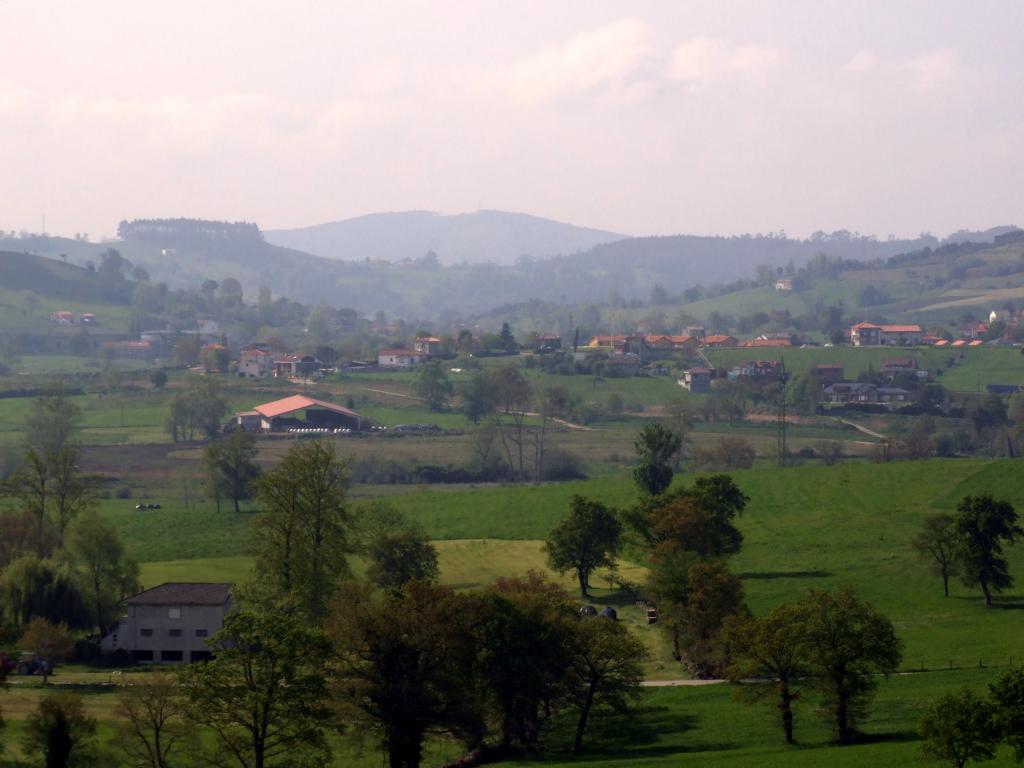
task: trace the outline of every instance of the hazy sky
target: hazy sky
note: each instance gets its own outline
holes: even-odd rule
[[[384,210],[430,209],[450,213],[486,208],[521,211],[632,234],[786,232],[798,235],[842,228],[886,236],[1024,222],[1024,2],[683,2],[511,2],[320,2],[248,0],[89,0],[0,0],[0,228],[40,230],[43,215],[50,233],[112,234],[121,218],[186,216],[256,221],[264,228],[299,226]]]

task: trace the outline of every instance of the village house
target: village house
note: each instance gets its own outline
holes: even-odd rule
[[[792,343],[788,336],[785,338],[773,338],[769,339],[761,338],[757,338],[743,341],[738,344],[738,347],[745,348],[787,348],[792,347]]]
[[[268,349],[254,346],[245,348],[240,351],[237,372],[238,377],[260,379],[267,378],[274,373],[274,354]]]
[[[876,324],[863,322],[852,326],[850,331],[851,343],[855,346],[916,345],[925,334],[920,325],[916,324],[901,325],[895,324]]]
[[[643,338],[644,349],[669,354],[680,352],[688,353],[696,349],[699,345],[698,338],[687,335],[680,336],[672,335],[649,335]]]
[[[409,369],[414,368],[425,363],[427,358],[425,354],[414,350],[404,349],[383,349],[378,352],[377,359],[377,364],[380,369]]]
[[[864,382],[839,382],[826,387],[823,391],[825,402],[833,404],[860,403],[874,404],[878,403],[887,404],[909,403],[912,394],[907,390],[896,387],[879,387],[873,384]]]
[[[844,366],[841,364],[817,364],[811,368],[811,374],[821,382],[826,385],[842,381],[844,377]]]
[[[777,378],[780,372],[781,366],[780,362],[776,360],[757,360],[755,361],[747,361],[739,364],[732,369],[729,374],[729,378],[736,378],[745,377],[759,379],[764,379]]]
[[[692,368],[684,372],[683,378],[678,380],[680,386],[695,394],[704,394],[709,392],[713,373],[711,369],[702,367],[700,368]]]
[[[638,355],[630,353],[614,356],[605,361],[605,375],[612,377],[621,377],[623,378],[636,376],[640,368],[640,359]]]
[[[707,335],[704,339],[704,346],[710,348],[732,348],[737,346],[739,342],[736,338],[730,335],[718,334]]]
[[[274,376],[280,378],[309,378],[319,371],[323,366],[322,362],[315,357],[310,355],[300,356],[292,354],[286,354],[274,360]]]
[[[919,370],[917,359],[912,357],[902,357],[898,358],[887,358],[882,361],[882,372],[890,377],[898,374],[907,373],[917,374]]]
[[[539,354],[547,354],[560,351],[562,347],[561,335],[548,333],[538,335],[534,347],[534,351]]]
[[[775,292],[791,292],[793,289],[793,283],[791,278],[779,278],[774,285]]]
[[[961,339],[969,341],[981,338],[989,332],[989,324],[980,322],[973,322],[962,325],[959,329]]]
[[[684,335],[696,339],[700,344],[705,338],[706,334],[706,330],[704,326],[695,325],[686,327]]]
[[[126,612],[114,628],[101,642],[101,651],[109,655],[117,652],[128,653],[136,662],[147,663],[193,662],[208,659],[212,655],[206,641],[223,628],[224,620],[232,608],[231,583],[164,583],[128,598],[124,603]]]
[[[428,357],[435,356],[441,354],[442,348],[442,339],[430,336],[416,338],[413,345],[414,351]]]
[[[72,312],[65,310],[55,311],[49,315],[49,322],[60,325],[71,325],[75,324],[75,316]]]

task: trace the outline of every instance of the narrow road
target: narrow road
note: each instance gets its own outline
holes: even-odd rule
[[[842,423],[850,426],[863,433],[881,440],[886,439],[886,436],[874,431],[854,422],[844,419],[837,419]]]
[[[693,687],[720,684],[727,682],[725,679],[676,679],[672,680],[646,680],[641,683],[641,687]]]

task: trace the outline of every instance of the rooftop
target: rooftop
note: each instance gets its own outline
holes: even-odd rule
[[[308,408],[320,408],[355,418],[359,418],[358,414],[347,408],[335,404],[301,395],[294,395],[289,397],[256,406],[254,410],[266,418],[272,418]]]
[[[231,583],[182,583],[168,582],[144,591],[129,598],[124,602],[128,605],[223,605],[230,597]]]

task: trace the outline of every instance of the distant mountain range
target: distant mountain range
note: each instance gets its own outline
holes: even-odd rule
[[[581,227],[525,214],[481,209],[474,213],[446,215],[425,211],[378,213],[303,228],[265,231],[264,236],[269,243],[328,258],[352,261],[373,260],[398,261],[421,258],[432,250],[443,264],[479,263],[512,264],[525,255],[540,258],[577,253],[601,244],[626,239],[627,235]]]
[[[284,296],[312,305],[348,306],[368,315],[380,310],[409,320],[483,315],[502,306],[537,301],[558,305],[615,304],[649,300],[654,294],[679,298],[690,287],[729,283],[760,268],[799,267],[820,254],[867,264],[866,280],[892,256],[933,251],[943,262],[966,258],[961,251],[945,253],[946,246],[966,241],[989,243],[1012,227],[999,227],[981,232],[958,232],[943,240],[928,235],[906,240],[879,240],[849,232],[817,233],[802,241],[779,235],[634,237],[601,243],[585,250],[562,249],[562,255],[524,259],[510,257],[526,239],[510,236],[498,240],[485,263],[462,261],[446,266],[443,254],[435,249],[440,259],[425,256],[440,241],[415,240],[416,224],[403,232],[399,221],[469,220],[458,225],[465,233],[490,221],[501,221],[513,230],[515,220],[532,224],[525,229],[539,232],[546,227],[616,237],[526,216],[483,212],[462,217],[440,217],[433,214],[381,214],[357,219],[366,227],[359,257],[340,259],[310,254],[298,242],[294,248],[278,245],[281,233],[262,233],[255,224],[179,219],[122,221],[119,240],[100,244],[49,236],[0,237],[0,251],[68,258],[69,264],[99,264],[101,251],[113,246],[135,266],[144,268],[153,280],[166,282],[170,287],[196,287],[205,280],[239,279],[250,302],[262,286],[271,289],[274,298]],[[511,264],[495,264],[499,251],[512,260]],[[12,259],[9,270],[25,269]],[[378,244],[366,233],[378,231]],[[547,247],[558,248],[554,235]]]

